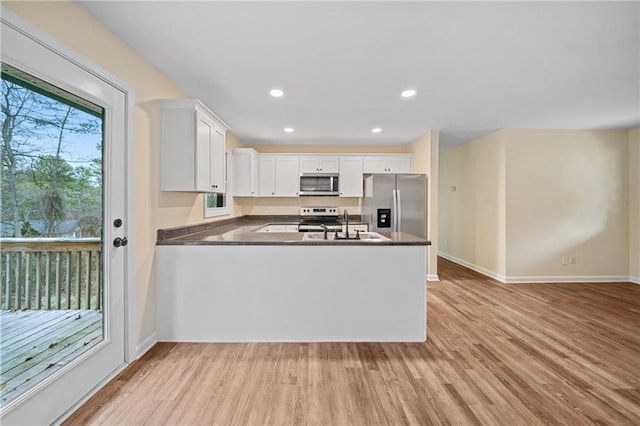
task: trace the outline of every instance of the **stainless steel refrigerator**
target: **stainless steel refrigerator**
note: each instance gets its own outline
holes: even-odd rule
[[[366,178],[362,214],[363,220],[369,224],[369,230],[377,232],[405,232],[423,238],[427,238],[427,177],[423,174],[374,174]]]

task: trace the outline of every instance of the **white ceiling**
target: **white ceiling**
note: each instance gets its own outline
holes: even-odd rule
[[[500,128],[628,128],[640,125],[640,2],[579,2],[272,2],[98,1],[81,5],[189,95],[200,99],[230,125],[233,133],[246,143],[271,144],[356,144],[387,145],[406,144],[432,129],[440,130],[444,149]],[[417,88],[418,94],[409,100],[399,97],[404,88]],[[274,100],[268,92],[275,87],[285,90],[285,97]],[[283,127],[294,127],[294,133],[284,134]],[[372,127],[382,127],[382,133],[371,134]]]

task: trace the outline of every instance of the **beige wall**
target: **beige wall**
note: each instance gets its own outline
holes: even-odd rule
[[[507,130],[506,180],[507,188],[506,208],[507,214],[507,273],[508,277],[531,276],[628,276],[628,131],[561,130]],[[575,264],[561,265],[562,255],[576,257]]]
[[[486,270],[498,277],[514,281],[557,279],[580,277],[623,279],[629,276],[630,214],[629,172],[633,160],[629,131],[555,130],[508,130],[499,131],[442,154],[441,158],[440,211],[440,251]],[[562,265],[562,256],[575,256],[575,264]],[[449,189],[456,185],[455,193]]]
[[[629,152],[629,241],[629,274],[635,283],[640,284],[640,127],[629,131],[629,144],[628,148]]]
[[[439,251],[444,254],[466,262],[493,276],[504,277],[505,273],[505,192],[505,131],[499,131],[440,154],[439,193]]]
[[[152,120],[153,110],[150,101],[163,98],[184,98],[185,94],[163,75],[144,60],[74,2],[3,2],[2,6],[7,8],[95,63],[106,71],[132,86],[135,90],[134,137],[135,174],[134,179],[135,202],[134,235],[130,235],[131,246],[135,252],[135,266],[136,338],[138,345],[155,332],[154,249],[157,229],[194,223],[203,221],[202,195],[184,193],[160,192],[159,187],[159,157],[157,133]],[[241,144],[231,134],[227,139],[230,147]]]
[[[427,237],[432,243],[428,250],[428,276],[433,280],[437,279],[438,231],[438,169],[439,147],[439,131],[432,131],[422,136],[405,147],[407,152],[413,154],[413,171],[416,173],[425,173],[428,177],[427,225]]]

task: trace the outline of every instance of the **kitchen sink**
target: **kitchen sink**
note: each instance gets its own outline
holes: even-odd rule
[[[359,232],[360,241],[376,242],[377,241],[389,241],[389,238],[376,232]],[[335,233],[329,232],[327,236],[327,241],[359,241],[355,239],[356,233],[350,233],[350,238],[348,239],[344,238],[344,233],[338,233],[339,238],[334,240]],[[304,241],[312,240],[316,241],[319,240],[323,240],[323,232],[308,232],[304,234],[303,239]]]

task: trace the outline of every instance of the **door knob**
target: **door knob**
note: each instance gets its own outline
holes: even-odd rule
[[[121,237],[123,238],[118,237],[114,239],[113,243],[114,247],[123,247],[127,245],[128,243],[128,241],[126,237]]]

